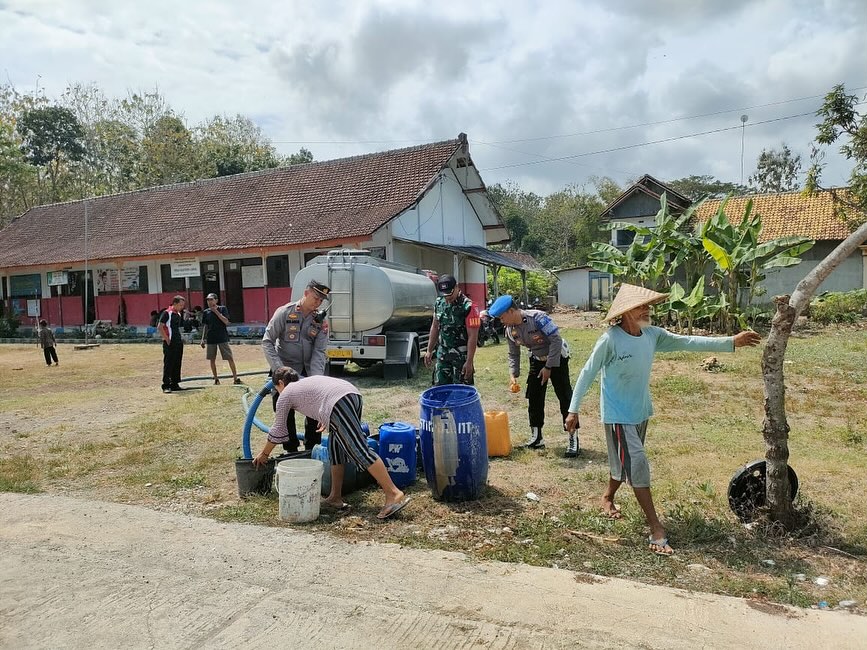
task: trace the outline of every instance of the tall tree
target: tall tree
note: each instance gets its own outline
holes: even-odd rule
[[[763,433],[766,446],[767,478],[766,494],[770,518],[789,530],[797,524],[796,515],[791,498],[788,474],[788,440],[790,429],[787,419],[785,403],[784,362],[787,346],[793,326],[801,312],[806,308],[818,287],[837,266],[854,252],[867,240],[867,119],[856,111],[857,97],[846,93],[844,85],[839,84],[829,92],[817,114],[823,120],[817,126],[818,132],[812,157],[813,164],[807,175],[805,191],[809,194],[819,191],[822,166],[822,149],[842,138],[847,141],[841,146],[841,151],[853,164],[849,186],[845,192],[832,192],[840,208],[856,229],[799,283],[791,296],[783,295],[775,298],[776,310],[770,334],[764,350],[762,362],[765,402]]]
[[[144,187],[190,181],[200,178],[200,160],[190,132],[179,117],[172,115],[163,115],[147,131],[142,141],[143,160],[142,165],[142,179]]]
[[[203,173],[208,176],[222,176],[277,167],[279,160],[273,147],[257,125],[244,116],[238,115],[232,117],[216,116],[195,130],[202,160]]]
[[[297,152],[287,156],[280,162],[280,166],[289,166],[313,162],[314,158],[312,152],[303,147]]]
[[[534,193],[521,190],[516,184],[505,185],[495,184],[488,188],[488,195],[502,217],[511,239],[510,248],[518,251],[523,250],[523,242],[529,230],[529,224],[536,216],[541,208],[542,198]]]
[[[51,200],[58,202],[61,198],[58,192],[58,180],[62,171],[69,163],[81,160],[85,156],[84,133],[80,123],[70,110],[59,106],[50,106],[43,108],[38,108],[25,112],[20,118],[16,127],[23,140],[21,147],[27,161],[37,167],[45,168],[51,183]]]
[[[779,150],[771,149],[763,149],[757,161],[756,171],[749,178],[750,189],[758,193],[776,193],[796,190],[799,186],[797,178],[801,168],[801,155],[793,155],[787,144],[783,143]]]
[[[721,181],[710,175],[692,175],[666,182],[673,189],[694,201],[698,201],[705,198],[722,198],[728,195],[742,195],[747,193],[747,188],[737,183]]]
[[[829,189],[834,199],[840,214],[851,226],[856,227],[867,219],[867,119],[857,111],[858,97],[853,94],[846,94],[845,84],[838,84],[826,95],[824,102],[817,114],[823,120],[817,125],[818,133],[811,155],[811,166],[808,170],[805,190],[809,195],[824,189],[821,182],[821,177],[824,166],[825,149],[842,138],[846,140],[840,147],[840,151],[853,165],[849,178],[848,186],[843,192],[833,188]]]

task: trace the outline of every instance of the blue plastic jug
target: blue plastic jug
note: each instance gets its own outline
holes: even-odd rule
[[[416,478],[417,467],[415,426],[401,422],[383,423],[379,428],[379,454],[394,484],[399,488],[403,488],[414,482]]]
[[[445,501],[460,501],[480,498],[487,479],[488,469],[487,441],[484,416],[479,395],[475,387],[463,385],[444,385],[430,388],[423,393],[420,399],[420,442],[422,459],[426,477],[434,498]]]

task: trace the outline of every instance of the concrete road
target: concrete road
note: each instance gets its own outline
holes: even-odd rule
[[[470,561],[462,554],[400,548],[394,545],[354,544],[287,529],[231,524],[138,507],[42,495],[0,494],[0,646],[7,648],[514,648],[816,648],[864,648],[867,644],[867,619],[843,612],[807,611],[774,606],[761,610],[744,600],[580,575],[563,570]]]

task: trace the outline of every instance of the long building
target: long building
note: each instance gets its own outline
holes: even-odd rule
[[[220,295],[234,323],[265,324],[276,307],[290,300],[294,276],[311,258],[335,247],[365,248],[384,259],[455,276],[466,293],[483,305],[486,295],[485,264],[524,269],[520,262],[487,249],[489,244],[508,242],[508,234],[471,157],[465,133],[455,139],[366,155],[148,189],[76,201],[33,207],[0,232],[0,299],[25,319],[39,314],[56,326],[75,327],[98,320],[138,326],[147,326],[152,311],[164,309],[175,294],[186,296],[188,307],[205,304],[204,296],[213,291]]]

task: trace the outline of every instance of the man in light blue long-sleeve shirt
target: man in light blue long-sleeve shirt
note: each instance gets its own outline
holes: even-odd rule
[[[668,296],[641,287],[623,284],[606,317],[606,322],[620,319],[599,338],[577,381],[566,421],[566,430],[573,431],[579,427],[578,411],[581,400],[601,370],[600,412],[606,435],[610,474],[609,483],[602,500],[604,512],[612,519],[620,519],[620,513],[614,501],[615,492],[625,480],[630,483],[651,529],[649,548],[656,553],[669,556],[673,552],[655,510],[650,489],[650,470],[644,447],[647,424],[653,410],[649,389],[652,362],[656,351],[684,351],[733,352],[736,347],[755,346],[760,340],[759,334],[747,330],[731,337],[705,337],[676,335],[650,324],[650,306],[664,300]]]

